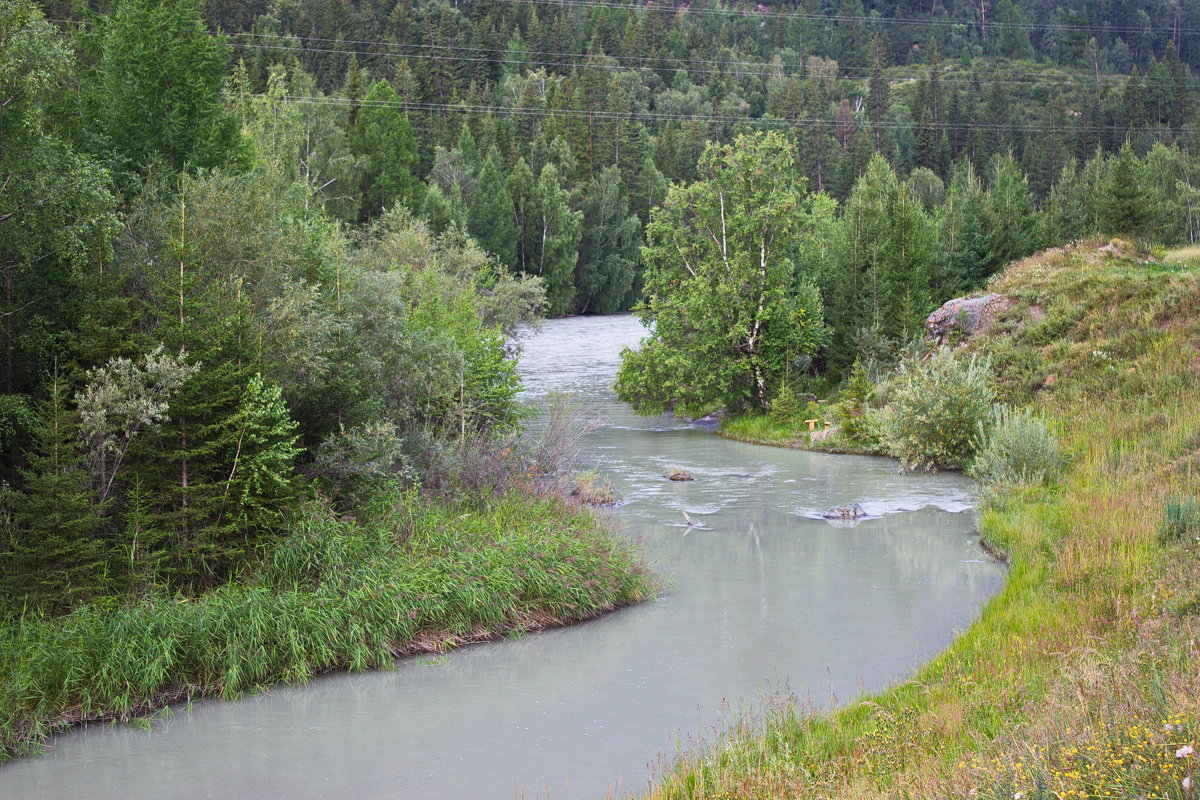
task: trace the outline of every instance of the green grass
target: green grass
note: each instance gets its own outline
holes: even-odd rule
[[[836,431],[827,437],[812,441],[807,426],[803,420],[786,423],[779,423],[766,414],[728,415],[717,429],[718,436],[747,443],[842,454],[876,455],[877,451],[848,441]]]
[[[657,588],[635,549],[592,512],[514,492],[481,506],[446,507],[404,496],[379,503],[362,515],[369,526],[320,512],[295,523],[281,547],[265,556],[258,576],[249,582],[230,584],[192,600],[158,597],[127,604],[116,601],[85,606],[63,617],[15,616],[5,621],[5,642],[0,651],[0,750],[4,758],[29,752],[56,729],[88,721],[132,718],[174,701],[212,695],[230,698],[282,681],[301,682],[324,670],[389,668],[397,655],[430,650],[586,619],[647,597]]]
[[[1165,542],[1158,536],[1169,497],[1196,496],[1200,467],[1200,280],[1190,271],[1109,259],[1091,245],[1053,251],[1014,265],[989,287],[1018,301],[991,333],[970,343],[997,366],[999,390],[1009,403],[1032,403],[1061,438],[1068,467],[1055,486],[1016,489],[991,499],[980,513],[980,529],[991,544],[1009,554],[1011,568],[1005,588],[988,603],[975,623],[909,680],[831,713],[812,713],[794,706],[775,706],[730,725],[710,747],[688,754],[661,776],[652,798],[902,797],[1075,798],[1190,797],[1181,784],[1196,762],[1173,755],[1184,744],[1200,745],[1200,677],[1195,616],[1200,606],[1200,546]]]

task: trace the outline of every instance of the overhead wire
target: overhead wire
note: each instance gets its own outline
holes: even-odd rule
[[[321,48],[282,44],[230,42],[231,46],[239,49],[252,50],[257,48],[293,52],[411,60],[416,62],[425,61],[442,61],[525,65],[531,62],[523,59],[477,57],[426,53],[411,54],[339,48]],[[1109,88],[1121,85],[1129,79],[1127,75],[1103,75],[1099,81],[1091,77],[1071,76],[1065,79],[1052,80],[1040,75],[1031,75],[1025,79],[984,78],[961,78],[939,75],[939,81],[946,84],[977,86],[1006,85],[1014,86],[1047,85],[1076,88]],[[619,64],[558,62],[535,61],[537,67],[552,67],[598,69],[609,71],[636,71],[636,69]],[[759,69],[740,70],[740,74],[771,77],[803,79],[811,75],[782,72],[768,63],[758,62]],[[1171,88],[1177,86],[1174,81],[1144,81],[1140,84],[1145,88]],[[695,70],[708,74],[722,72],[719,70]],[[481,52],[493,52],[485,48],[477,48]],[[396,44],[397,48],[409,45]]]
[[[644,120],[668,122],[677,121],[772,127],[821,126],[836,126],[838,121],[825,118],[801,118],[755,117],[736,115],[706,114],[702,115],[646,111],[614,111],[517,107],[459,103],[433,103],[413,101],[355,100],[333,96],[313,96],[284,94],[280,98],[291,102],[348,107],[392,108],[404,111],[435,111],[503,116],[567,117],[636,122]],[[849,121],[856,128],[906,129],[927,128],[949,131],[963,131],[980,130],[996,132],[1125,132],[1129,127],[1116,125],[1082,125],[1066,127],[1041,123],[963,123],[886,120],[875,121],[855,118]],[[1149,126],[1145,131],[1154,134],[1157,129]]]
[[[1176,35],[1200,33],[1199,27],[1155,27],[1043,22],[1007,22],[996,20],[908,17],[882,17],[869,15],[825,14],[807,12],[802,10],[772,9],[721,7],[698,6],[690,4],[665,11],[681,14],[696,14],[751,17],[766,19],[784,19],[791,18],[819,22],[848,22],[875,25],[931,26],[936,27],[994,27],[998,29],[1036,30],[1045,31],[1074,31],[1100,33],[1169,33]],[[600,8],[629,11],[648,10],[665,10],[652,3],[622,3],[611,0],[505,0],[510,3],[583,8]]]

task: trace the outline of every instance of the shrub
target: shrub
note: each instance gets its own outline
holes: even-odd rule
[[[870,444],[873,437],[866,414],[874,391],[874,387],[861,361],[856,361],[836,410],[836,415],[842,434],[849,442],[860,445]]]
[[[770,416],[773,422],[779,425],[788,425],[794,421],[799,411],[799,402],[795,392],[790,384],[785,381],[780,386],[770,405]]]
[[[890,404],[880,416],[879,435],[885,450],[900,460],[904,469],[963,468],[970,459],[979,426],[989,413],[994,399],[989,361],[975,357],[963,358],[944,348],[934,352],[924,361],[907,361],[891,382],[889,389]]]
[[[985,484],[1030,485],[1043,485],[1055,482],[1061,474],[1064,462],[1058,441],[1043,419],[1026,409],[1017,410],[997,404],[980,425],[976,442],[976,455],[970,470],[971,476]]]
[[[1159,539],[1164,542],[1174,542],[1187,541],[1196,537],[1200,532],[1200,505],[1192,498],[1182,499],[1178,497],[1168,499],[1159,532]]]

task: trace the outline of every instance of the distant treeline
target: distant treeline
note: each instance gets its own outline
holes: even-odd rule
[[[923,167],[947,186],[964,161],[986,175],[994,158],[1012,156],[1040,206],[1066,166],[1119,150],[1127,140],[1141,157],[1157,142],[1191,152],[1197,108],[1189,69],[1200,57],[1190,32],[1200,29],[1200,8],[1155,2],[1088,3],[1077,9],[1027,0],[975,3],[869,3],[853,0],[756,3],[444,0],[309,0],[241,3],[212,2],[202,7],[229,71],[228,102],[270,92],[306,119],[301,166],[335,220],[367,223],[397,200],[429,220],[435,233],[459,225],[510,269],[545,278],[549,313],[603,313],[630,307],[640,297],[639,248],[651,209],[663,201],[669,182],[694,180],[704,144],[767,128],[784,131],[796,145],[799,169],[810,187],[844,202],[876,151],[904,178]],[[115,4],[42,3],[49,16],[77,32],[83,64],[101,70]],[[95,150],[116,155],[115,169],[144,162],[147,151],[123,145],[120,121],[99,131],[92,121],[155,106],[120,107],[88,89],[77,119]]]

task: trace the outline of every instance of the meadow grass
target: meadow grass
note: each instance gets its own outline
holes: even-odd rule
[[[976,622],[909,680],[828,713],[775,704],[739,720],[663,772],[651,798],[897,797],[1078,798],[1194,798],[1195,755],[1186,752],[1200,734],[1200,661],[1195,628],[1200,605],[1200,549],[1194,541],[1165,541],[1159,534],[1169,498],[1197,495],[1200,455],[1200,282],[1189,269],[1108,259],[1090,244],[1051,251],[1015,264],[989,287],[1018,301],[989,334],[972,340],[967,350],[987,355],[998,370],[998,390],[1006,403],[1031,403],[1061,437],[1067,467],[1056,486],[1016,488],[989,498],[980,511],[980,529],[991,545],[1007,553],[1012,566],[1004,589],[987,603]]]
[[[117,600],[85,606],[58,618],[16,614],[3,621],[4,641],[0,654],[0,752],[4,758],[31,752],[53,730],[90,721],[131,718],[176,701],[212,695],[230,698],[282,681],[301,682],[325,670],[390,668],[395,657],[586,619],[646,597],[656,589],[635,545],[617,535],[601,516],[558,500],[513,491],[497,499],[459,506],[431,503],[411,495],[384,497],[360,515],[364,524],[320,510],[294,522],[284,542],[263,557],[252,578],[229,584],[197,598],[148,597],[131,604]]]

